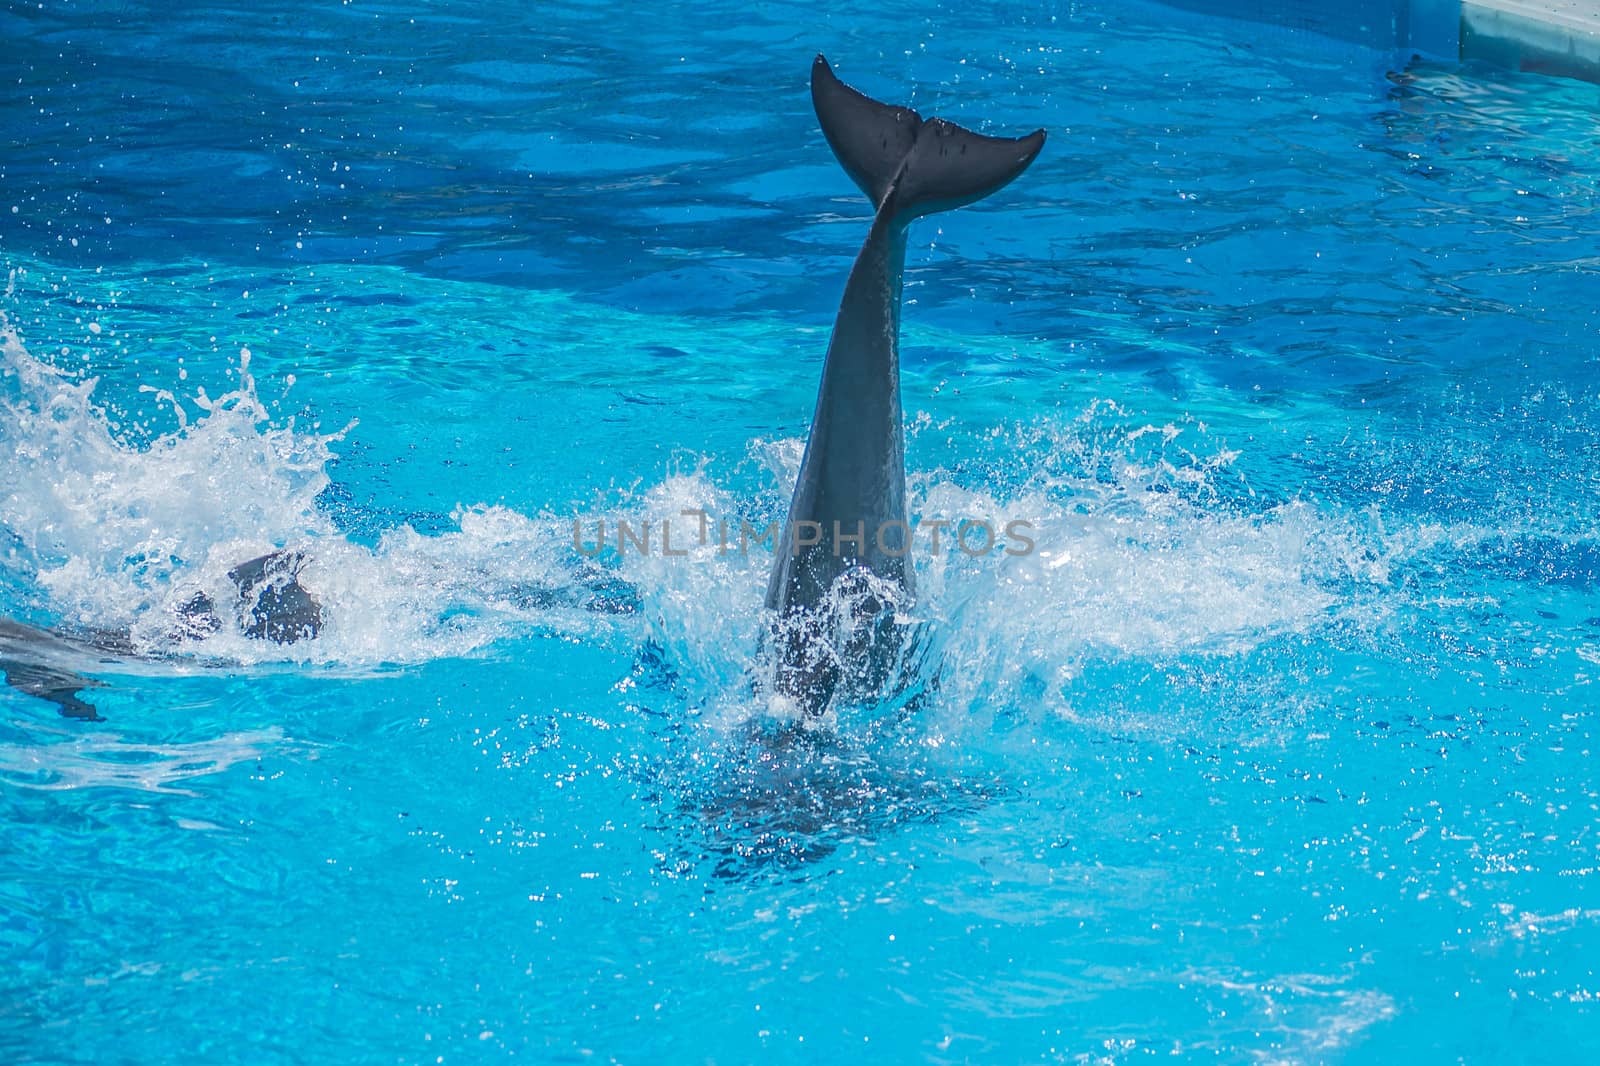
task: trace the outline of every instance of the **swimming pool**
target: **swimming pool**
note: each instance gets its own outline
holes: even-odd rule
[[[825,1055],[939,1061],[1574,1059],[1600,1037],[1594,681],[1600,666],[1600,317],[1594,85],[1426,64],[1386,78],[1386,57],[1123,4],[889,6],[847,15],[796,5],[701,5],[693,16],[644,7],[377,4],[335,4],[19,7],[0,13],[0,256],[10,273],[0,397],[0,614],[45,626],[124,628],[154,651],[175,596],[276,545],[305,547],[329,620],[318,640],[277,649],[222,634],[176,659],[103,675],[94,723],[0,687],[0,1046],[8,1061],[747,1060]],[[999,132],[1051,131],[1046,152],[1016,187],[911,231],[902,368],[914,510],[1036,521],[1040,550],[1026,558],[919,557],[922,608],[941,633],[939,690],[911,717],[856,714],[782,754],[744,740],[744,673],[760,635],[761,557],[611,555],[579,582],[571,526],[682,510],[772,518],[792,484],[837,296],[869,215],[818,134],[804,82],[817,50],[868,93]]]

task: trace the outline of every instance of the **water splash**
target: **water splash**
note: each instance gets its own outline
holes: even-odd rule
[[[918,594],[914,617],[932,625],[942,661],[938,692],[946,725],[1020,705],[1071,713],[1078,679],[1102,661],[1160,663],[1182,658],[1236,659],[1283,637],[1307,634],[1337,618],[1361,591],[1383,584],[1389,563],[1374,549],[1369,522],[1295,502],[1254,509],[1224,499],[1218,484],[1231,478],[1227,449],[1208,448],[1201,428],[1128,424],[1115,406],[1097,404],[1070,423],[996,430],[990,451],[1026,457],[1020,476],[980,479],[943,470],[914,475],[909,488],[913,516],[982,523],[994,531],[1024,521],[1028,540],[997,541],[989,552],[962,551],[948,535],[937,553],[920,533],[913,556]],[[640,587],[653,640],[698,689],[692,697],[720,705],[725,725],[750,717],[749,675],[761,669],[766,616],[760,607],[772,556],[766,551],[728,551],[716,535],[697,540],[698,511],[712,530],[762,525],[781,512],[782,490],[793,481],[802,441],[756,442],[752,457],[767,479],[758,492],[741,497],[700,469],[671,477],[640,495],[632,514],[647,522],[672,524],[674,544],[687,546],[683,557],[635,554],[625,559],[625,574]],[[719,702],[715,693],[741,690],[746,694]]]
[[[763,599],[771,546],[729,551],[725,532],[781,521],[804,446],[798,439],[755,440],[739,470],[716,474],[706,459],[639,489],[617,490],[580,515],[526,515],[500,505],[460,504],[451,515],[456,528],[426,535],[401,524],[369,546],[349,540],[319,505],[342,434],[305,430],[264,403],[242,352],[235,387],[216,397],[145,393],[174,412],[174,427],[136,444],[122,435],[95,396],[96,378],[77,380],[29,353],[8,321],[1,323],[0,349],[0,478],[23,489],[0,498],[0,527],[11,547],[0,553],[0,573],[38,596],[45,620],[68,627],[126,630],[139,652],[250,664],[276,660],[359,669],[473,654],[537,628],[580,639],[651,645],[673,677],[674,697],[722,731],[766,714]],[[1307,499],[1258,499],[1233,467],[1238,453],[1197,421],[1151,423],[1100,400],[1072,415],[988,428],[966,446],[957,441],[945,466],[913,474],[909,488],[914,517],[981,521],[998,530],[1020,519],[1029,531],[1028,550],[913,552],[919,598],[912,620],[928,624],[938,676],[922,739],[929,744],[1037,712],[1137,725],[1141,681],[1125,684],[1129,702],[1104,700],[1109,675],[1261,670],[1251,656],[1352,620],[1371,630],[1396,610],[1395,590],[1413,569],[1469,553],[1494,531],[1412,523],[1389,529],[1376,509],[1352,511]],[[307,553],[302,578],[322,602],[327,625],[319,638],[285,647],[248,639],[228,628],[202,641],[175,644],[174,609],[199,591],[221,604],[234,594],[226,573],[241,561],[280,547]],[[576,533],[626,522],[655,529],[655,551],[588,554]],[[951,427],[914,415],[911,429],[925,444]],[[669,526],[673,555],[659,538]]]
[[[22,549],[13,566],[25,564],[63,622],[100,629],[133,628],[168,606],[179,578],[223,578],[229,566],[273,548],[306,543],[334,535],[332,525],[316,508],[315,499],[328,483],[326,466],[342,433],[324,435],[273,424],[249,373],[249,351],[240,352],[238,387],[212,400],[201,389],[192,400],[200,414],[192,423],[171,393],[160,396],[178,412],[178,428],[139,448],[122,441],[94,397],[98,378],[75,380],[28,353],[11,322],[0,316],[0,435],[10,446],[0,453],[0,483],[19,487],[0,500],[0,521]]]
[[[76,379],[31,354],[10,322],[0,318],[0,441],[0,483],[19,487],[0,499],[0,525],[12,547],[0,560],[9,584],[25,588],[38,603],[40,620],[71,630],[126,633],[138,654],[187,655],[247,664],[273,660],[362,667],[471,654],[529,624],[604,635],[611,623],[586,617],[596,587],[573,562],[562,523],[485,505],[461,506],[453,515],[457,530],[426,537],[407,526],[390,529],[372,549],[347,539],[318,505],[337,446],[349,429],[327,434],[300,428],[292,417],[279,422],[259,395],[247,348],[240,353],[236,387],[213,399],[202,387],[186,400],[148,388],[145,393],[174,412],[175,427],[141,444],[128,440],[95,397],[98,378]],[[251,639],[229,626],[202,640],[178,641],[177,610],[199,592],[224,605],[239,596],[227,573],[241,562],[279,548],[306,553],[301,578],[323,605],[326,625],[320,638],[285,646]]]

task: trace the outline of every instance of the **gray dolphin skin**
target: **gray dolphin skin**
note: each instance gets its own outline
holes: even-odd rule
[[[842,167],[874,204],[875,218],[849,275],[831,336],[808,441],[767,590],[766,606],[780,615],[775,628],[779,658],[775,688],[816,714],[830,701],[837,685],[855,670],[821,645],[836,622],[827,606],[840,579],[854,577],[862,591],[851,610],[856,619],[910,606],[914,598],[905,485],[902,411],[899,386],[898,341],[906,229],[916,218],[974,203],[1004,187],[1029,167],[1046,141],[1043,129],[1017,139],[983,136],[939,118],[924,119],[911,109],[879,103],[841,82],[821,54],[812,64],[812,100],[824,135]],[[851,649],[848,658],[857,661],[874,653],[869,649]]]
[[[95,641],[74,639],[61,634],[0,617],[0,671],[6,683],[19,691],[54,704],[62,716],[90,720],[101,720],[95,706],[79,697],[80,691],[103,684],[77,672],[120,663],[126,649],[113,640]]]

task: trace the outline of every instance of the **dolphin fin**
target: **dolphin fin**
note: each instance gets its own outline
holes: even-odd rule
[[[825,137],[844,169],[880,210],[889,205],[896,220],[906,222],[921,216],[964,206],[994,193],[1023,173],[1042,149],[1046,135],[1042,129],[1019,139],[984,136],[942,119],[923,119],[913,110],[877,102],[841,82],[821,54],[813,61],[812,98]]]
[[[306,560],[305,554],[299,551],[279,550],[243,563],[229,571],[229,576],[238,589],[245,616],[243,622],[245,635],[255,639],[266,639],[279,644],[291,644],[303,638],[315,638],[322,629],[323,620],[320,603],[299,582],[299,573]]]
[[[78,693],[84,689],[101,686],[103,682],[85,678],[64,669],[0,658],[0,674],[4,675],[5,683],[22,692],[55,704],[62,716],[92,721],[103,720],[94,706],[79,698]]]

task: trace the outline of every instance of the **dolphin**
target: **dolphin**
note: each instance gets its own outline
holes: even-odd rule
[[[161,657],[139,653],[126,633],[114,630],[56,631],[0,617],[0,670],[8,686],[55,704],[63,716],[94,721],[102,720],[96,708],[79,695],[84,690],[104,684],[84,676],[106,666],[120,666],[132,661],[155,661]],[[306,558],[301,552],[280,550],[246,561],[228,572],[237,592],[237,602],[220,613],[210,595],[198,592],[176,608],[175,639],[182,640],[202,639],[221,630],[227,615],[246,637],[285,645],[317,636],[323,624],[320,602],[299,582],[299,571]]]
[[[824,136],[844,170],[872,202],[876,213],[849,275],[829,343],[808,440],[767,587],[766,607],[773,612],[778,656],[774,688],[778,695],[798,701],[810,717],[823,711],[840,682],[881,683],[883,655],[900,642],[893,619],[912,605],[915,595],[905,486],[902,408],[899,387],[898,341],[906,231],[915,218],[968,205],[1003,188],[1032,164],[1046,141],[1043,129],[1019,138],[986,137],[940,118],[925,119],[911,109],[877,102],[840,81],[822,55],[815,57],[811,76],[812,99]],[[832,646],[838,626],[866,620],[872,624],[842,649]]]
[[[246,638],[287,645],[318,637],[324,626],[322,603],[301,581],[301,570],[309,557],[302,551],[278,550],[242,563],[227,572],[236,592],[219,606],[207,592],[197,592],[174,607],[171,632],[172,652],[140,651],[125,631],[89,628],[43,628],[0,617],[0,673],[12,688],[55,704],[63,716],[94,721],[102,720],[96,708],[79,694],[104,684],[85,674],[139,672],[136,665],[175,660],[182,643],[202,640],[230,626]],[[625,615],[638,611],[638,591],[605,568],[583,566],[572,573],[570,582],[562,585],[518,585],[512,591],[512,600],[525,609],[580,609],[602,614]]]

